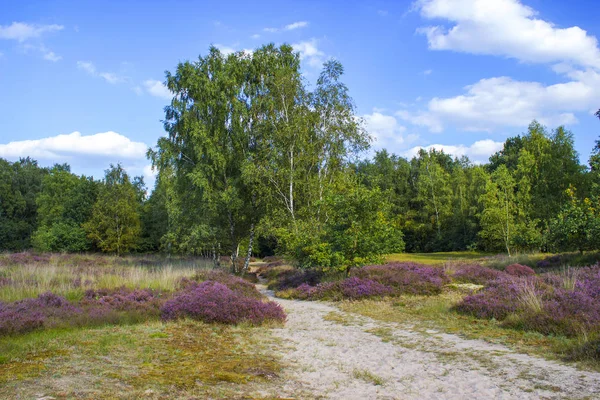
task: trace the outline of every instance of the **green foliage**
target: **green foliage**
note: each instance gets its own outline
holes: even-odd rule
[[[129,177],[120,164],[116,166],[111,165],[110,169],[106,170],[104,184],[101,188],[93,208],[91,219],[83,225],[89,238],[103,251],[119,254],[128,252],[136,248],[141,229],[136,194],[136,190]]]
[[[598,213],[598,199],[592,200],[588,198],[581,200],[576,197],[574,188],[568,188],[567,193],[570,199],[565,205],[556,218],[551,221],[549,229],[548,240],[551,249],[558,251],[572,251],[577,250],[581,252],[588,250],[594,250],[600,248],[600,216]]]
[[[309,224],[303,225],[299,235],[291,235],[291,241],[288,245],[297,261],[304,267],[319,267],[329,270],[349,271],[353,267],[380,260],[383,254],[403,251],[404,245],[400,228],[399,222],[391,218],[389,212],[389,204],[385,202],[385,198],[379,189],[368,189],[361,185],[351,184],[346,187],[327,196],[324,201],[324,210],[328,216],[326,222],[315,228],[315,224],[312,229]]]
[[[41,252],[80,252],[88,250],[91,247],[85,231],[81,226],[66,222],[57,222],[49,226],[43,226],[37,229],[32,236],[32,243],[35,249]]]
[[[0,159],[0,249],[21,250],[29,248],[31,244],[30,238],[37,225],[37,211],[36,198],[41,189],[42,179],[47,171],[38,166],[37,162],[29,158],[25,158],[13,163]]]
[[[87,238],[81,225],[90,218],[93,206],[96,200],[98,188],[98,183],[91,178],[79,177],[70,172],[70,167],[66,164],[60,165],[56,164],[42,180],[42,189],[36,199],[39,226],[32,236],[32,243],[35,249],[41,251],[84,251],[90,249],[91,243]]]

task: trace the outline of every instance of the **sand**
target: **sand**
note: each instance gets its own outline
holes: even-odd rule
[[[279,343],[275,349],[286,365],[280,395],[293,398],[362,399],[600,399],[600,373],[583,371],[571,366],[533,356],[517,353],[505,347],[478,340],[470,340],[432,330],[421,332],[410,327],[376,321],[368,318],[342,312],[332,303],[285,300],[274,298],[271,292],[262,287],[264,292],[283,306],[288,314],[288,320],[284,327],[272,330]],[[334,316],[338,321],[325,320]]]

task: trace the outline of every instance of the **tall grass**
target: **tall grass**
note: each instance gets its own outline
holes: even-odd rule
[[[571,291],[575,290],[578,281],[579,271],[575,269],[568,266],[562,269],[559,275],[562,281],[562,285],[565,290]]]
[[[519,292],[518,299],[524,309],[528,310],[535,313],[540,313],[543,309],[543,302],[540,294],[536,288],[534,281],[523,281],[519,286]]]
[[[83,264],[77,259],[67,262],[57,257],[52,257],[46,262],[29,262],[24,264],[12,263],[8,265],[0,265],[0,301],[7,302],[36,297],[40,294],[50,291],[71,300],[79,300],[87,289],[105,288],[109,289],[122,287],[133,288],[145,288],[157,290],[174,291],[181,278],[193,276],[200,269],[204,269],[210,266],[209,262],[195,260],[187,263],[177,262],[173,264],[166,259],[162,264],[154,262],[149,266],[147,261],[136,265],[134,259],[127,260],[96,257],[98,263],[94,263],[94,258],[88,258]]]

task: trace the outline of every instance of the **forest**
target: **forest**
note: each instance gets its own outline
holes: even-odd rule
[[[383,254],[406,252],[429,252],[471,250],[506,253],[584,251],[600,249],[600,143],[591,149],[588,164],[582,164],[574,146],[574,134],[561,126],[552,130],[533,120],[525,131],[507,139],[502,150],[490,156],[488,164],[475,164],[466,157],[457,158],[434,149],[421,151],[411,160],[381,149],[369,157],[372,138],[365,129],[343,79],[343,66],[337,61],[326,62],[315,85],[309,85],[301,73],[299,55],[289,46],[265,45],[250,56],[241,51],[225,56],[215,47],[196,61],[180,63],[165,79],[174,99],[165,108],[165,134],[147,154],[158,172],[155,187],[149,192],[142,177],[130,177],[120,164],[108,166],[103,180],[74,174],[66,163],[42,168],[30,157],[14,162],[0,159],[0,249],[15,251],[33,248],[41,252],[77,252],[193,254],[219,259],[229,255],[233,272],[245,272],[251,256],[283,255],[295,260],[299,266],[343,270],[380,260]]]

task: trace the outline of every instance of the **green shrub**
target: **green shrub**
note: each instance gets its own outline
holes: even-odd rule
[[[49,227],[41,227],[33,234],[32,239],[33,245],[36,250],[42,252],[78,252],[85,251],[90,249],[90,243],[83,228],[72,223],[58,222]]]

